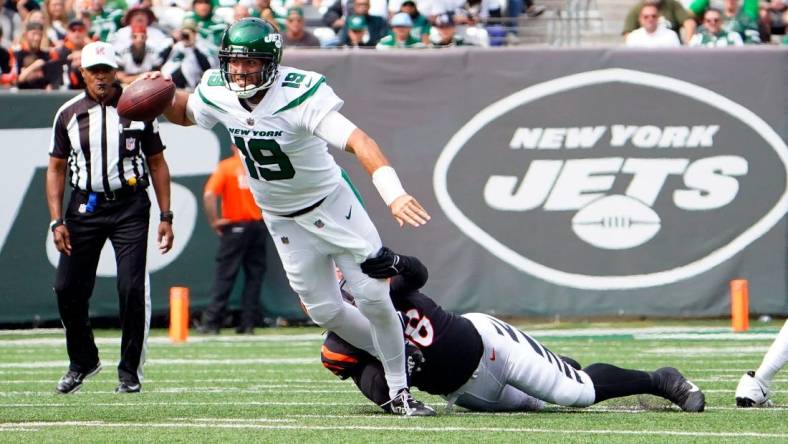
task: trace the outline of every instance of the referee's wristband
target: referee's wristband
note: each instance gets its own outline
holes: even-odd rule
[[[162,211],[160,215],[160,221],[163,222],[167,222],[171,224],[172,223],[174,218],[174,214],[173,211]]]
[[[61,218],[57,218],[59,219],[52,220],[49,225],[50,229],[54,234],[54,232],[56,228],[62,225],[64,225],[64,220]]]
[[[372,180],[374,185],[386,204],[389,205],[399,197],[405,195],[406,193],[393,167],[386,165],[375,170],[372,175]]]

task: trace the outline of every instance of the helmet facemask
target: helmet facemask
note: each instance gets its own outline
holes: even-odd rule
[[[235,93],[239,98],[246,99],[253,97],[257,93],[270,87],[274,84],[278,71],[278,65],[270,55],[256,54],[238,54],[231,51],[220,51],[219,57],[220,63],[220,69],[225,82],[226,87]],[[253,58],[262,61],[262,69],[257,72],[235,74],[230,72],[229,65],[231,59],[242,59],[244,58]],[[243,86],[236,82],[243,79]]]

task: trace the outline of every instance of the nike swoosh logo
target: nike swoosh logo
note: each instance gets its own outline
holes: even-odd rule
[[[490,358],[491,361],[495,361],[496,360],[496,356],[495,349],[493,349],[492,352],[492,354]]]
[[[693,383],[689,381],[686,381],[686,383],[690,385],[691,389],[688,391],[692,392],[696,392],[700,390],[698,386],[697,386]]]
[[[352,204],[349,210],[349,211],[345,217],[348,221],[351,217],[352,211]]]

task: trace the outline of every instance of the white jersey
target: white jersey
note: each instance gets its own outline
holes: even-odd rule
[[[276,215],[284,215],[306,208],[327,196],[341,181],[341,170],[329,153],[326,142],[314,135],[316,128],[328,113],[339,109],[344,103],[325,82],[325,77],[318,73],[280,66],[276,80],[263,99],[251,112],[242,106],[236,94],[228,89],[219,69],[206,70],[199,85],[188,101],[188,110],[195,123],[202,127],[211,128],[217,123],[222,123],[228,131],[232,141],[239,149],[250,180],[250,187],[257,204],[264,212]]]

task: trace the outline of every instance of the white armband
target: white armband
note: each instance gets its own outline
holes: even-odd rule
[[[372,181],[387,206],[399,197],[406,194],[406,193],[393,167],[386,165],[375,170],[372,175]]]
[[[320,122],[314,131],[314,135],[325,141],[332,146],[344,150],[352,132],[356,129],[356,125],[354,124],[340,113],[334,110],[329,112]]]

